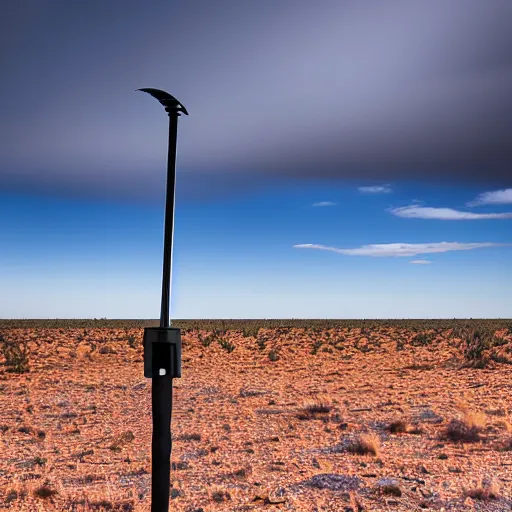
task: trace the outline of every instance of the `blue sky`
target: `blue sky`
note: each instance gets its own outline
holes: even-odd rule
[[[408,183],[384,184],[367,193],[352,184],[283,183],[251,196],[196,202],[180,200],[178,174],[171,318],[420,318],[511,317],[512,246],[491,246],[424,254],[441,242],[455,242],[458,248],[470,244],[511,244],[511,218],[447,220],[459,211],[483,214],[512,212],[512,190],[485,198],[503,202],[467,207],[483,192],[472,188],[458,189]],[[0,223],[3,241],[0,259],[2,290],[0,308],[3,318],[159,318],[160,297],[163,220],[163,201],[150,206],[119,202],[65,200],[61,197],[3,194],[0,205]],[[375,249],[366,249],[367,255],[340,254],[331,250],[293,247],[308,244],[341,249],[357,249],[370,244],[414,244],[418,254],[409,256],[373,256]],[[417,215],[424,215],[422,208],[435,208],[427,213],[441,218],[404,218],[391,211],[406,206],[414,207]],[[400,249],[387,246],[392,255]]]
[[[90,0],[86,2],[20,0],[0,5],[0,199],[0,318],[158,318],[159,312],[168,119],[161,105],[138,88],[164,89],[183,103],[190,115],[178,118],[177,193],[171,318],[395,318],[512,317],[512,247],[512,204],[512,2],[508,0],[369,0],[362,2],[343,0],[178,1]]]

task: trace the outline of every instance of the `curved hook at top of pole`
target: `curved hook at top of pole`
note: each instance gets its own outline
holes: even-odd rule
[[[149,94],[159,101],[165,108],[166,112],[171,113],[171,111],[176,112],[178,116],[181,114],[178,112],[182,112],[186,115],[189,115],[186,109],[181,102],[180,102],[174,97],[168,93],[164,91],[158,89],[150,88],[143,88],[141,89],[136,89],[139,91],[145,92]]]

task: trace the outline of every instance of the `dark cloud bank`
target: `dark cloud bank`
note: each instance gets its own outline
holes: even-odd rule
[[[166,158],[167,120],[159,103],[134,89],[142,87],[164,88],[184,103],[191,116],[180,118],[178,156],[182,193],[191,199],[252,189],[272,179],[347,179],[360,184],[403,179],[445,183],[480,183],[484,186],[506,187],[512,184],[512,2],[508,0],[401,0],[354,2],[335,0],[316,2],[301,0],[248,2],[195,0],[180,3],[157,1],[147,4],[132,1],[44,2],[21,1],[3,5],[0,24],[1,62],[4,78],[0,84],[0,188],[21,188],[146,199],[161,193]]]

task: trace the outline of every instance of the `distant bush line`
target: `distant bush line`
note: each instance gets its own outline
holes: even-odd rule
[[[270,329],[285,328],[323,329],[340,328],[358,328],[372,330],[384,327],[398,327],[421,331],[431,329],[455,329],[459,331],[469,330],[512,329],[512,319],[388,319],[363,319],[359,320],[345,319],[217,319],[212,320],[204,319],[172,320],[172,326],[185,330],[199,330],[223,332],[230,330],[243,331],[247,334],[255,332],[260,328]],[[0,320],[0,329],[26,329],[35,328],[39,329],[84,328],[112,328],[116,329],[154,327],[159,326],[159,320],[129,319],[111,319],[101,318],[99,319],[24,319]]]
[[[398,351],[403,350],[408,345],[435,348],[439,337],[449,336],[460,349],[464,366],[472,368],[487,368],[495,363],[512,364],[512,320],[444,320],[298,320],[265,319],[261,320],[177,320],[172,322],[173,326],[181,328],[183,334],[195,334],[205,348],[216,342],[229,353],[237,348],[230,338],[230,332],[237,331],[245,337],[255,338],[258,349],[262,351],[270,350],[267,355],[271,361],[278,361],[280,357],[279,350],[273,343],[273,336],[287,335],[292,328],[304,329],[312,341],[311,354],[316,354],[320,351],[333,353],[337,350],[342,350],[346,338],[344,334],[336,333],[337,328],[357,336],[352,347],[363,353],[370,352],[380,347],[379,334],[390,334],[386,331],[389,327],[398,329],[392,334]],[[88,320],[67,319],[33,320],[0,320],[0,353],[4,358],[9,371],[20,373],[29,371],[29,352],[24,329],[57,330],[63,335],[66,329],[83,329],[83,334],[75,335],[78,342],[87,339],[88,329],[125,330],[125,338],[129,346],[136,349],[141,341],[128,330],[160,325],[158,320],[109,320],[104,318]],[[108,340],[103,335],[98,341],[102,344],[99,354],[116,354],[104,343]],[[272,334],[261,332],[261,329],[271,329]],[[90,341],[92,350],[96,350],[96,343]],[[346,358],[352,358],[350,354],[345,354]]]

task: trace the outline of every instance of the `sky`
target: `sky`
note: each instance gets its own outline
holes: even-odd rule
[[[263,0],[256,2],[191,0],[175,2],[21,0],[0,6],[0,318],[158,318],[160,309],[168,118],[159,102],[136,89],[151,87],[165,90],[182,102],[190,115],[179,117],[171,318],[512,318],[512,32],[512,3],[508,0],[396,0],[359,2],[344,0]]]

